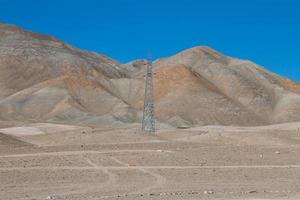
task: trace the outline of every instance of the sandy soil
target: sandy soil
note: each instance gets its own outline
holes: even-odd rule
[[[1,122],[0,133],[0,199],[11,200],[26,199],[30,200],[57,199],[80,200],[84,199],[95,200],[113,200],[117,199],[132,200],[154,200],[162,199],[166,200],[219,199],[300,199],[300,130],[300,123],[295,123],[261,127],[230,127],[212,126],[178,130],[159,130],[156,135],[150,135],[140,132],[138,128],[122,129],[111,129],[69,126],[50,124],[22,124]],[[34,133],[29,132],[34,129]]]

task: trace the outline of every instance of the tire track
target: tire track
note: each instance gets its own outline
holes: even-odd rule
[[[124,153],[129,152],[127,153],[136,152],[153,152],[162,153],[158,150],[111,150],[109,151],[71,151],[53,152],[46,152],[38,153],[20,154],[2,155],[0,155],[0,158],[4,158],[19,157],[25,157],[42,156],[61,155],[73,155],[90,154],[99,154],[118,153]],[[164,152],[170,153],[173,151],[165,151]]]
[[[95,191],[100,188],[111,187],[115,184],[117,183],[118,178],[115,174],[110,172],[108,168],[106,168],[99,166],[95,163],[89,158],[83,154],[81,155],[84,160],[85,161],[89,164],[91,169],[97,170],[101,170],[102,172],[108,176],[108,180],[98,185],[89,186],[85,188],[79,187],[74,191],[70,192],[69,190],[67,193],[60,193],[56,194],[57,197],[61,197],[73,195],[80,195],[84,193],[87,193]],[[85,170],[84,168],[83,170]]]
[[[273,169],[277,168],[282,169],[289,168],[300,169],[300,165],[252,165],[249,165],[245,166],[101,166],[95,167],[91,166],[83,167],[62,166],[44,167],[10,167],[0,168],[0,171],[9,171],[18,170],[22,171],[31,170],[94,170],[104,170],[106,169],[119,170],[138,169],[136,170],[142,169],[146,169],[144,170],[151,169],[242,169],[240,168],[249,169]]]
[[[99,166],[95,163],[89,158],[88,157],[83,155],[83,159],[92,167],[97,170],[99,169],[108,176],[108,181],[107,181],[103,184],[100,186],[103,187],[110,186],[117,182],[117,176],[111,172],[110,172],[108,168],[105,168],[101,166]]]
[[[134,192],[129,194],[144,193],[149,192],[151,190],[155,188],[157,188],[161,187],[165,184],[166,180],[165,177],[161,176],[161,175],[150,171],[141,167],[138,167],[140,168],[136,168],[140,171],[150,175],[150,176],[154,177],[156,181],[155,184],[149,186],[140,190]],[[111,159],[122,165],[130,169],[132,167],[129,164],[114,157],[110,157],[113,158]]]

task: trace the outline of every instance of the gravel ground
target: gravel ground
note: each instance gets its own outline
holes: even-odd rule
[[[65,131],[64,126],[47,125],[47,131],[39,135],[25,134],[12,135],[0,134],[0,199],[10,200],[24,199],[28,200],[59,199],[79,200],[86,199],[96,200],[101,199],[113,200],[118,199],[130,200],[135,199],[143,200],[162,199],[166,200],[199,199],[300,199],[300,135],[297,128],[299,124],[295,123],[277,126],[243,128],[239,127],[204,127],[182,130],[159,130],[156,135],[148,135],[140,132],[136,129],[101,129],[85,127]],[[31,128],[41,127],[41,125],[30,124]],[[20,128],[12,127],[19,132]]]

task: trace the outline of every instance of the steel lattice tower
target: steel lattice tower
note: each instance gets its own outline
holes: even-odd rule
[[[144,131],[155,133],[155,127],[154,108],[153,88],[153,80],[152,63],[150,60],[147,65],[147,69],[146,80],[145,89],[144,108],[143,114],[142,129]]]

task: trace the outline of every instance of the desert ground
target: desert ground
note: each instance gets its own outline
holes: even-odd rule
[[[80,200],[84,199],[95,200],[136,199],[143,200],[162,199],[166,200],[187,199],[291,199],[296,200],[300,199],[300,123],[293,123],[256,127],[205,126],[196,128],[184,129],[160,129],[153,135],[140,131],[139,123],[127,128],[116,129],[93,127],[83,127],[57,124],[8,122],[2,121],[0,127],[0,199],[11,200],[26,199],[30,200],[57,199]]]
[[[276,74],[253,62],[232,57],[205,46],[196,46],[166,57],[153,61],[153,91],[157,129],[156,134],[149,134],[141,131],[141,124],[143,113],[146,68],[150,65],[148,60],[140,59],[125,64],[103,54],[82,50],[51,36],[33,32],[17,26],[0,23],[0,200],[105,200],[154,200],[235,199],[245,200],[256,199],[300,200],[300,84]]]

